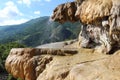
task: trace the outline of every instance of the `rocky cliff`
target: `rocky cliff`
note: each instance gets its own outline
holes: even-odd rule
[[[111,53],[112,50],[116,48],[119,48],[120,44],[119,45],[120,39],[120,20],[120,0],[75,0],[77,1],[63,4],[60,5],[54,10],[52,18],[54,21],[58,21],[64,23],[62,22],[68,21],[73,22],[77,20],[78,20],[84,25],[82,26],[81,27],[81,31],[79,37],[79,47],[89,48],[93,48],[99,51],[100,48],[101,50],[101,52],[104,53]],[[67,10],[65,6],[65,5],[69,5],[68,4],[72,6],[73,7],[67,7]],[[68,19],[71,18],[72,16],[72,19]],[[73,4],[73,2],[74,3],[74,7]],[[72,14],[71,16],[69,15]],[[59,15],[61,16],[58,16]]]
[[[120,67],[120,61],[119,63],[120,57],[120,50],[113,54],[115,55],[110,55],[102,54],[97,52],[93,49],[82,49],[82,48],[78,50],[76,49],[72,50],[62,49],[57,49],[35,48],[19,48],[21,49],[16,48],[14,49],[12,49],[6,61],[6,64],[5,64],[7,71],[13,75],[14,77],[18,78],[18,77],[22,79],[23,80],[109,80],[119,80],[120,78],[120,71],[119,73]]]

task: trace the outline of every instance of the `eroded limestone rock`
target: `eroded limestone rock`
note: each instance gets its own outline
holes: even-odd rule
[[[76,54],[78,52],[75,50],[70,50],[54,49],[46,49],[48,48],[42,49],[26,48],[20,48],[18,49],[12,49],[9,55],[6,60],[5,66],[7,71],[13,75],[14,77],[23,79],[24,80],[36,80],[36,79],[39,75],[41,73],[45,70],[47,64],[51,62],[53,58],[52,55],[57,55],[61,56],[72,55]],[[45,55],[47,56],[44,56]]]
[[[85,80],[94,80],[98,79],[99,80],[107,80],[105,79],[114,80],[119,80],[120,78],[120,71],[119,73],[120,67],[120,51],[118,51],[113,55],[107,55],[99,53],[94,52],[94,50],[90,49],[81,49],[75,54],[69,51],[67,54],[69,53],[73,55],[68,55],[62,56],[64,55],[54,54],[52,56],[52,53],[54,53],[54,48],[51,54],[45,53],[44,54],[40,51],[46,52],[47,49],[37,49],[29,48],[25,48],[23,49],[12,49],[8,57],[7,58],[5,65],[8,72],[12,74],[13,76],[17,78],[18,77],[22,79],[23,80],[80,80],[78,79]],[[66,54],[65,52],[64,54]]]
[[[14,76],[14,77],[23,79],[24,80],[36,80],[37,76],[45,69],[46,65],[47,64],[52,60],[52,56],[37,56],[42,54],[39,54],[39,50],[35,49],[25,48],[27,49],[12,49],[7,59],[5,64],[6,70]],[[39,70],[38,68],[39,66]]]
[[[116,55],[110,56],[107,58],[102,59],[93,61],[85,62],[82,63],[77,65],[72,68],[69,75],[69,79],[67,80],[119,80],[120,78],[120,71],[119,73],[120,68],[120,64],[119,59],[120,61],[120,55],[116,54],[118,55],[115,54],[120,52],[119,51],[114,54]]]
[[[63,23],[67,21],[74,22],[79,20],[74,16],[76,15],[74,15],[77,9],[76,4],[75,2],[67,2],[69,3],[62,4],[56,7],[51,18],[55,21],[57,21],[61,23]]]
[[[101,49],[101,52],[108,53],[112,51],[113,49],[118,48],[119,48],[120,44],[119,41],[120,43],[120,0],[75,0],[76,5],[75,3],[74,7],[77,7],[77,9],[71,8],[74,9],[74,13],[75,13],[73,18],[78,19],[82,24],[81,31],[79,37],[79,47],[91,48],[95,48],[97,50]],[[54,17],[53,18],[54,21],[63,22],[69,21],[73,22],[70,19],[65,17],[65,15],[68,15],[68,13],[63,11],[67,9],[63,8],[61,10],[61,7],[64,7],[65,4],[63,4],[57,7],[59,9],[55,9],[55,11],[52,15],[57,17]],[[63,16],[64,16],[64,19],[60,18],[57,16],[55,15],[58,13],[65,13],[63,14],[60,15]],[[59,19],[57,20],[56,20],[58,17]],[[70,17],[69,15],[68,17]]]
[[[95,45],[92,45],[94,43],[99,45],[96,45],[97,47],[100,46],[97,50],[101,49],[103,51],[101,52],[107,53],[111,51],[115,47],[119,47],[120,44],[119,43],[120,39],[119,34],[120,36],[119,25],[120,22],[119,17],[120,17],[119,14],[120,7],[119,4],[120,6],[119,0],[108,0],[110,1],[104,0],[94,0],[92,3],[92,0],[86,0],[80,5],[79,6],[76,12],[76,16],[80,19],[82,23],[87,24],[83,27],[89,27],[89,29],[87,28],[83,30],[83,28],[81,33],[86,32],[85,34],[81,36],[81,35],[78,37],[82,37],[80,41],[81,41],[83,42],[79,44],[83,44],[88,46],[85,47],[89,47],[88,43],[93,46]],[[90,38],[94,38],[94,40],[92,39]],[[100,44],[97,43],[99,42]],[[116,15],[116,19],[115,17]],[[86,37],[87,35],[87,39]],[[86,41],[88,42],[85,42]],[[93,43],[90,43],[91,42]]]

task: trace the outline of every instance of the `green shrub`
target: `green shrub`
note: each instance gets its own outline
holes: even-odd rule
[[[18,80],[16,79],[10,74],[9,73],[7,80]]]
[[[2,44],[0,44],[0,73],[7,73],[5,69],[5,65],[4,67],[5,61],[6,59],[9,54],[10,50],[13,48],[22,48],[27,47],[25,45],[14,42],[10,42],[12,43]],[[11,74],[8,78],[8,80],[15,80],[11,77]],[[12,78],[13,79],[11,79],[11,78]]]

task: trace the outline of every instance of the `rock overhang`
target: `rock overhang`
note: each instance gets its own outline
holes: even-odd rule
[[[52,19],[61,23],[63,23],[67,21],[73,22],[80,21],[83,25],[84,28],[81,28],[81,31],[79,37],[79,43],[80,47],[82,46],[87,47],[92,46],[90,45],[96,44],[96,40],[97,42],[97,44],[101,44],[100,46],[102,46],[103,52],[107,53],[111,51],[115,45],[118,45],[119,47],[120,37],[120,4],[120,0],[75,0],[75,2],[71,2],[59,5],[55,10],[53,13]],[[69,10],[71,10],[72,15],[69,15]],[[65,7],[65,5],[69,5],[71,7]],[[94,48],[98,46],[99,45],[95,45]],[[61,17],[62,15],[62,19]],[[96,32],[97,30],[97,34]],[[72,5],[73,4],[75,5]]]

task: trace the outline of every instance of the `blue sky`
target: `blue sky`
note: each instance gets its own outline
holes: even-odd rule
[[[20,24],[25,22],[31,19],[32,19],[43,16],[49,16],[53,13],[52,12],[57,5],[67,2],[73,1],[75,0],[0,0],[0,26],[7,25]]]

